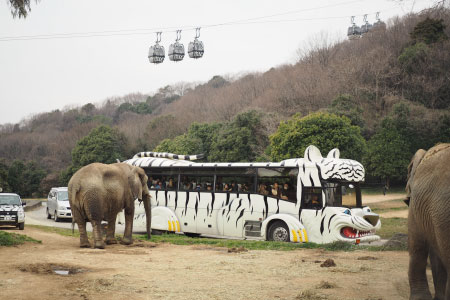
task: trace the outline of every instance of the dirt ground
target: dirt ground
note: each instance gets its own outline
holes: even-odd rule
[[[0,299],[196,299],[377,299],[408,299],[407,268],[408,252],[371,252],[367,251],[345,252],[331,252],[320,249],[289,251],[268,251],[254,250],[231,253],[226,249],[206,246],[181,246],[137,241],[133,246],[111,245],[104,250],[92,249],[80,249],[78,238],[63,236],[28,227],[22,233],[42,241],[42,244],[27,243],[17,247],[0,247]],[[327,259],[334,259],[335,267],[320,267]],[[54,270],[69,271],[70,275],[57,275]]]

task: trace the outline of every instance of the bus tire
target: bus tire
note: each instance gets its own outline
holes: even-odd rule
[[[286,224],[282,221],[275,221],[275,222],[271,224],[268,231],[268,235],[267,240],[272,241],[285,242],[289,242],[290,240],[289,230]]]
[[[184,235],[192,238],[198,237],[201,235],[197,233],[184,232]]]

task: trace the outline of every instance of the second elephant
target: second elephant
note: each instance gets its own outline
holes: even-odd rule
[[[408,180],[406,189],[409,202],[408,229],[408,245],[410,257],[409,267],[410,299],[432,299],[426,276],[427,257],[430,256],[435,293],[435,299],[443,299],[450,300],[450,246],[450,144],[440,144],[426,151],[421,149],[417,151],[408,168]]]

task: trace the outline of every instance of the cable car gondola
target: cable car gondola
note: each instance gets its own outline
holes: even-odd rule
[[[361,28],[354,23],[354,21],[355,17],[353,15],[351,18],[351,22],[352,26],[349,27],[347,35],[349,39],[355,39],[360,37],[361,33]]]
[[[196,33],[194,41],[189,43],[188,50],[189,57],[192,58],[197,59],[202,57],[204,53],[204,46],[203,42],[198,40],[198,39],[200,36],[200,28],[196,28]]]
[[[377,12],[376,15],[376,19],[377,21],[373,24],[373,28],[386,28],[386,24],[382,21],[381,21],[379,17],[380,13],[381,12]]]
[[[372,29],[373,26],[367,21],[367,14],[365,14],[364,17],[364,23],[361,27],[361,34],[364,34],[368,32]]]
[[[163,62],[165,57],[165,50],[163,46],[159,45],[159,43],[161,40],[161,32],[157,32],[157,37],[155,45],[154,45],[150,47],[148,56],[150,63],[153,63],[158,64]]]
[[[178,42],[181,38],[181,30],[176,30],[176,39],[175,43],[174,43],[169,46],[169,53],[168,53],[170,61],[179,61],[183,60],[185,53],[185,49],[183,44]]]

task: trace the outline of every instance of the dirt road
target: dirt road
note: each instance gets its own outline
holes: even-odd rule
[[[29,243],[16,247],[0,247],[0,299],[190,299],[408,299],[407,270],[408,252],[371,252],[365,251],[347,252],[329,252],[322,250],[273,251],[245,251],[238,253],[228,253],[227,249],[204,246],[180,246],[168,244],[155,244],[147,242],[138,242],[131,246],[117,245],[107,246],[107,250],[83,249],[78,248],[78,239],[45,232],[29,227],[23,232],[15,231],[43,241],[41,245]],[[333,259],[337,266],[328,268],[319,266],[328,258]],[[71,275],[56,275],[52,269],[75,272]],[[323,298],[313,298],[314,294]]]

